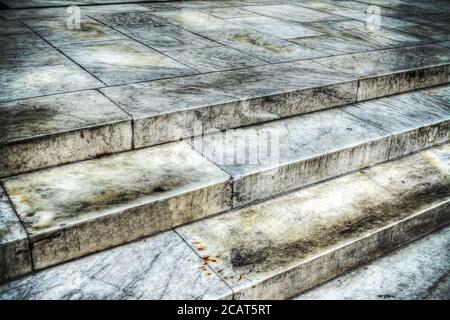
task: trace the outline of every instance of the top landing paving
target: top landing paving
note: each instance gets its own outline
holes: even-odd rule
[[[318,1],[268,0],[192,1],[80,0],[70,1],[38,0],[0,0],[8,9],[0,10],[0,42],[5,45],[0,46],[0,103],[91,89],[102,89],[103,93],[123,91],[127,98],[134,96],[127,85],[176,78],[178,83],[184,83],[184,79],[205,79],[207,75],[219,79],[233,71],[237,74],[252,73],[270,68],[283,70],[290,63],[311,61],[341,72],[342,76],[363,77],[414,69],[429,68],[450,64],[450,28],[447,24],[450,12],[442,1],[431,2],[423,0],[415,1],[413,6],[407,0],[397,1],[370,0],[352,1],[322,0]],[[81,28],[73,27],[67,5],[81,5]],[[370,5],[380,5],[381,20],[371,19],[367,12]],[[269,87],[271,78],[264,77],[260,82],[254,80],[255,89]],[[447,82],[447,71],[441,67],[439,77],[432,85]],[[158,100],[149,93],[148,109],[154,108],[152,101]],[[214,88],[227,96],[226,88]],[[379,93],[367,93],[367,97],[377,97]],[[312,81],[305,76],[305,83]]]

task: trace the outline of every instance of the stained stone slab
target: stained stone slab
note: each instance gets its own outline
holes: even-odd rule
[[[53,45],[60,46],[70,44],[112,40],[125,39],[126,37],[108,27],[103,25],[96,21],[87,17],[83,17],[80,21],[80,29],[77,29],[75,26],[69,25],[67,19],[38,19],[24,20],[24,23],[41,36]]]
[[[391,148],[389,158],[391,159],[416,151],[441,143],[446,142],[450,140],[450,105],[440,100],[433,98],[422,93],[407,93],[407,94],[392,96],[360,103],[341,109],[371,124],[381,128],[393,134]]]
[[[282,4],[280,5],[249,6],[246,6],[244,9],[258,14],[278,19],[283,20],[302,23],[307,22],[326,21],[341,20],[345,18],[316,10],[298,6],[286,4]]]
[[[208,9],[205,11],[206,13],[216,17],[224,19],[239,18],[255,16],[259,16],[260,15],[245,10],[241,8],[233,7],[222,7],[224,8],[220,8]]]
[[[8,10],[0,11],[0,16],[7,20],[32,19],[44,18],[63,17],[69,17],[73,14],[67,11],[67,6],[62,7],[42,8],[25,9],[13,10]],[[80,7],[82,16],[94,14],[102,14],[120,12],[130,12],[149,11],[149,9],[142,5],[134,4],[113,4],[111,5],[104,5],[88,6]]]
[[[192,142],[193,146],[209,159],[214,162],[233,177],[233,205],[236,207],[279,194],[387,160],[391,141],[390,134],[384,130],[369,124],[339,110],[333,109],[271,122],[228,131],[224,138],[222,133],[218,133],[196,138]]]
[[[115,41],[110,41],[62,46],[61,49],[64,53],[102,81],[108,85],[114,85],[165,78],[194,74],[194,71],[186,66],[154,50],[134,41],[126,40],[117,40]]]
[[[327,36],[320,36],[301,38],[290,39],[290,41],[294,42],[303,46],[311,48],[318,51],[326,53],[332,55],[338,55],[342,54],[351,53],[361,52],[374,50],[374,48],[368,44],[363,44],[359,42],[354,41],[340,38],[333,36],[325,35]]]
[[[413,26],[417,25],[415,23],[394,18],[386,16],[380,15],[376,21],[380,26],[388,28],[400,28]],[[346,10],[339,10],[333,11],[330,13],[337,15],[357,20],[367,23],[373,17],[373,13],[367,13],[356,10],[348,9]]]
[[[0,284],[15,277],[31,272],[32,270],[31,260],[27,235],[12,207],[2,187],[0,185]]]
[[[230,19],[227,21],[241,25],[246,28],[254,29],[254,30],[265,33],[284,39],[294,38],[301,37],[308,37],[321,35],[321,33],[311,29],[306,28],[298,24],[291,23],[280,20],[262,16],[255,16],[251,17],[236,18]]]
[[[305,47],[293,43],[273,36],[250,29],[241,29],[239,30],[212,32],[205,32],[201,34],[224,45],[225,45],[246,53],[255,57],[271,63],[284,62],[322,57],[327,56],[327,54]]]
[[[31,30],[30,30],[24,25],[18,21],[8,21],[0,20],[0,35],[17,34],[31,34]]]
[[[33,264],[36,269],[40,269],[147,236],[230,208],[231,188],[228,175],[202,157],[186,143],[182,142],[119,154],[108,157],[57,167],[47,170],[5,179],[4,186],[29,235],[32,248]]]
[[[73,91],[91,89],[102,87],[103,84],[81,68],[72,63],[66,63],[67,64],[33,66],[3,69],[0,73],[0,82],[2,85],[0,88],[0,102],[34,97],[38,96],[55,94]]]
[[[96,157],[100,155],[109,154],[131,149],[132,143],[131,118],[101,94],[95,91],[82,91],[80,92],[42,97],[0,104],[0,176],[6,176],[32,170]]]
[[[313,289],[295,298],[297,300],[436,300],[450,300],[450,282],[447,275],[450,268],[450,226],[435,232],[402,248],[376,260],[367,266],[341,276],[319,287]]]
[[[45,41],[38,36],[32,33],[27,34],[0,34],[0,40],[2,44],[1,49],[0,47],[0,52],[19,51],[27,50],[27,51],[32,49],[37,50],[44,50],[50,47]]]
[[[43,65],[47,66],[56,65],[74,65],[65,56],[61,54],[55,49],[49,46],[45,46],[40,48],[34,48],[30,47],[26,48],[12,48],[4,50],[0,50],[0,69],[13,68],[38,67]]]
[[[424,44],[433,42],[434,40],[424,36],[404,32],[388,28],[381,27],[377,28],[368,28],[368,25],[364,22],[353,20],[345,20],[343,21],[332,21],[309,23],[305,24],[307,27],[329,35],[333,37],[342,38],[346,40],[360,43],[364,45],[374,46],[377,49],[382,49],[398,47],[402,47],[410,45]]]
[[[166,52],[166,55],[176,60],[201,73],[234,69],[243,68],[266,64],[266,62],[243,53],[234,49],[221,46],[216,46],[216,47],[174,51]]]
[[[217,43],[177,27],[160,18],[150,15],[144,12],[124,13],[106,15],[98,15],[93,17],[134,39],[159,51],[185,50],[206,47],[217,46]]]
[[[385,180],[393,172],[391,183],[395,185],[395,191],[388,191],[364,173],[356,173],[310,187],[254,206],[218,216],[179,228],[177,232],[185,239],[232,288],[236,299],[286,299],[294,296],[413,240],[450,222],[449,166],[442,167],[440,162],[420,161],[428,156],[429,152],[405,159],[413,168],[406,172],[402,171],[405,166],[401,166],[395,170],[397,162],[381,165],[377,172],[383,172],[385,168],[393,168],[386,173]],[[434,192],[416,191],[416,187],[425,185]]]
[[[440,86],[422,90],[422,92],[439,99],[444,101],[448,104],[450,104],[450,85],[442,85],[444,86]]]
[[[231,71],[227,71],[118,87],[102,89],[102,92],[134,118],[134,143],[136,147],[148,146],[205,133],[213,129],[219,130],[272,120],[351,103],[355,101],[357,86],[356,79],[348,75],[309,61],[300,61],[291,63],[263,66]]]
[[[159,235],[126,245],[118,247],[49,269],[0,287],[0,300],[40,300],[44,299],[57,300],[119,300],[138,299],[167,300],[232,299],[232,291],[184,242],[175,232],[171,231]]]
[[[360,78],[358,93],[358,100],[365,100],[388,95],[432,86],[449,82],[450,66],[450,49],[435,45],[425,45],[358,53],[350,55],[343,55],[327,58],[323,58],[315,60],[317,62],[340,71],[354,75]]]
[[[450,40],[450,28],[447,22],[442,23],[438,21],[426,21],[426,24],[422,23],[419,25],[412,26],[400,28],[399,30],[412,34],[416,34],[421,36],[425,36],[435,40],[440,41]]]

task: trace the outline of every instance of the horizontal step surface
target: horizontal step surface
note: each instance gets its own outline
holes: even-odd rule
[[[79,92],[35,98],[0,104],[0,177],[75,161],[89,159],[101,155],[114,153],[131,149],[132,141],[132,131],[131,118],[101,94],[95,91],[83,91]]]
[[[29,236],[34,268],[39,269],[152,234],[212,214],[229,209],[231,200],[231,186],[228,175],[202,157],[185,142],[156,147],[68,165],[6,179],[2,181],[6,191]]]
[[[437,144],[448,141],[450,137],[449,123],[450,115],[450,107],[447,103],[420,92],[416,92],[369,101],[337,109],[322,111],[300,116],[213,134],[193,139],[194,147],[232,176],[234,185],[233,206],[238,206],[265,199],[274,195],[368,166]]]
[[[376,166],[364,172],[359,172],[320,184],[247,208],[194,223],[177,229],[178,234],[197,251],[233,290],[235,299],[282,299],[289,298],[361,264],[450,222],[450,164],[448,160],[450,150],[448,145],[442,148],[426,151],[400,160]]]

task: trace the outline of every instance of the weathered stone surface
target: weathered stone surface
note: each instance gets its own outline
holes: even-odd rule
[[[0,287],[0,299],[4,300],[15,299],[23,300],[52,299],[76,300],[80,299],[97,300],[103,299],[114,300],[156,299],[160,300],[179,299],[232,299],[231,289],[193,252],[175,232],[169,231],[162,234],[133,243],[118,247],[46,270],[20,280],[15,281]]]
[[[101,94],[95,91],[82,91],[80,92],[42,97],[0,104],[0,176],[6,176],[37,169],[95,157],[101,155],[114,153],[131,149],[132,145],[132,129],[130,117]]]
[[[450,222],[449,165],[435,158],[431,161],[424,160],[436,151],[428,151],[375,168],[362,173],[358,172],[253,206],[178,228],[178,232],[232,288],[236,299],[286,299],[313,287],[438,228]],[[384,173],[381,179],[385,181],[389,180],[391,188],[387,189],[375,182],[379,172]],[[443,158],[448,157],[448,147]]]
[[[233,205],[238,206],[259,200],[358,169],[387,160],[391,141],[390,134],[384,130],[369,124],[339,110],[334,109],[247,127],[227,132],[228,136],[218,133],[194,139],[193,144],[199,151],[233,177],[234,185]]]
[[[27,235],[20,221],[16,215],[2,187],[0,185],[0,284],[15,277],[31,272],[32,270],[31,260]]]
[[[319,287],[315,288],[295,298],[297,300],[426,300],[433,299],[450,300],[450,281],[448,274],[450,267],[450,227],[446,227],[422,239],[418,240],[371,263],[367,266],[356,270],[339,277]]]
[[[193,136],[204,133],[212,129],[226,129],[295,115],[355,102],[357,84],[354,77],[336,71],[311,62],[296,62],[193,76],[105,89],[101,91],[134,118],[134,142],[136,147],[146,146]]]
[[[84,44],[78,44],[62,46],[61,49],[64,53],[102,81],[109,85],[114,85],[179,76],[188,75],[195,73],[193,70],[182,64],[173,60],[162,54],[134,41],[126,40],[116,40],[114,41],[96,42]]]
[[[325,36],[320,36],[300,38],[290,39],[291,41],[306,47],[309,47],[318,51],[324,52],[328,54],[334,55],[338,55],[348,53],[362,52],[367,51],[373,50],[375,49],[369,45],[371,44],[362,44],[362,43],[346,39],[339,38],[334,36],[327,35]]]
[[[351,106],[345,107],[342,110],[349,113],[362,120],[383,129],[393,135],[389,154],[389,158],[392,159],[435,145],[446,142],[450,140],[450,105],[442,101],[421,93],[408,93],[390,97],[386,97],[356,104]]]
[[[427,94],[431,96],[439,99],[442,100],[448,104],[450,104],[450,85],[442,85],[444,86],[440,86],[423,90],[422,92]]]
[[[450,66],[450,50],[441,46],[435,45],[423,45],[417,46],[358,53],[350,55],[344,55],[327,58],[323,58],[315,60],[317,62],[340,71],[354,75],[360,78],[360,83],[358,91],[358,100],[360,101],[421,88],[442,84],[449,82]]]
[[[159,232],[230,208],[231,188],[228,175],[202,157],[186,143],[182,142],[114,155],[109,157],[72,164],[43,171],[5,179],[4,186],[30,237],[34,266],[39,269]]]

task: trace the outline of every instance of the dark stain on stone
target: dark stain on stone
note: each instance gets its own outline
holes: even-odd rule
[[[252,35],[248,33],[239,33],[237,34],[232,34],[230,38],[231,38],[231,40],[237,41],[242,43],[246,43],[271,51],[275,53],[286,52],[293,51],[289,47],[277,45],[275,45],[266,41],[252,37]]]
[[[325,248],[335,244],[342,240],[347,238],[360,236],[371,230],[384,226],[388,223],[400,220],[436,201],[443,200],[450,197],[450,185],[448,181],[433,184],[425,183],[416,186],[412,192],[407,192],[396,197],[394,201],[389,201],[373,206],[371,204],[370,198],[366,201],[361,201],[355,205],[353,211],[361,213],[357,216],[345,217],[335,220],[333,225],[323,224],[318,223],[310,227],[312,231],[303,238],[288,243],[276,244],[269,244],[256,249],[248,248],[243,245],[231,249],[230,255],[233,268],[238,268],[252,266],[257,266],[262,268],[266,266],[270,267],[275,260],[278,265],[300,259],[320,251]]]

